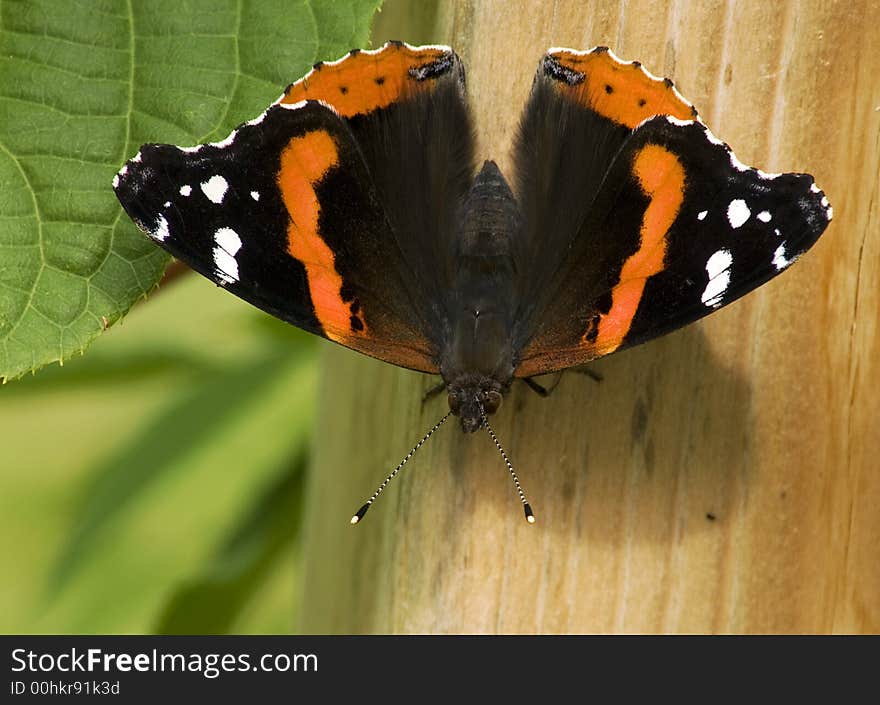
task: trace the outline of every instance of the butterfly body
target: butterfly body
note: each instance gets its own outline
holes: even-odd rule
[[[521,225],[518,206],[506,181],[495,163],[487,161],[476,177],[463,206],[454,257],[455,273],[447,307],[448,335],[441,348],[440,371],[449,393],[450,407],[460,418],[462,429],[470,433],[480,427],[481,415],[478,400],[490,416],[497,410],[503,393],[507,392],[513,379],[515,355],[511,333],[516,312],[514,243]]]
[[[604,46],[585,52],[552,48],[542,59],[513,144],[510,184],[492,161],[476,170],[474,139],[461,61],[449,47],[414,47],[394,41],[375,51],[355,51],[335,62],[319,64],[258,117],[242,125],[221,142],[191,147],[146,144],[113,181],[126,213],[160,246],[221,286],[279,318],[352,349],[396,365],[443,377],[450,407],[467,433],[484,425],[514,381],[578,365],[669,332],[726,305],[783,271],[818,239],[833,215],[826,196],[806,173],[768,174],[744,165],[707,128],[669,80],[650,75],[639,62],[623,62]]]

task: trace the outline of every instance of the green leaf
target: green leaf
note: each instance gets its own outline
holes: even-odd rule
[[[52,589],[63,589],[86,554],[93,549],[103,528],[112,524],[153,486],[162,482],[164,473],[172,473],[188,466],[191,454],[219,443],[216,437],[241,423],[241,419],[252,414],[255,405],[265,405],[268,389],[284,378],[291,366],[311,359],[309,345],[303,345],[298,348],[277,348],[259,360],[243,360],[239,365],[211,378],[191,391],[175,399],[136,437],[95,471],[93,482],[84,494],[84,501],[76,514],[78,519],[56,564],[51,579]],[[304,443],[308,427],[294,427],[278,446],[286,457]]]
[[[159,618],[155,634],[211,634],[228,633],[234,621],[280,559],[293,551],[292,547],[300,526],[303,483],[307,461],[304,445],[301,453],[291,461],[288,467],[257,501],[248,506],[246,513],[230,533],[222,547],[208,564],[203,573],[178,589],[172,596]],[[288,625],[295,622],[288,613]]]
[[[152,0],[63,3],[50,0],[24,0],[0,3],[0,379],[10,379],[81,350],[157,284],[168,259],[124,217],[110,186],[115,171],[145,142],[192,144],[224,136],[239,123],[258,114],[316,60],[332,58],[367,41],[370,21],[381,0],[303,0],[273,3],[259,0]]]
[[[0,460],[0,553],[15,570],[15,580],[4,583],[5,610],[0,611],[0,633],[139,633],[153,630],[179,594],[217,576],[230,578],[230,536],[240,535],[243,518],[259,516],[267,495],[281,486],[309,444],[316,393],[315,349],[332,345],[262,313],[202,277],[191,276],[162,288],[147,306],[137,306],[122,324],[97,340],[89,354],[0,390],[0,420],[5,448]],[[213,628],[252,633],[290,630],[300,555],[290,537],[266,567],[262,559],[235,559],[248,578],[236,586],[235,614],[231,604],[212,619]],[[235,556],[264,556],[282,528],[272,524],[252,551],[241,544]],[[291,511],[288,529],[295,530],[301,518]]]

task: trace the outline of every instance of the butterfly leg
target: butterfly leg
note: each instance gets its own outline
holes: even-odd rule
[[[441,382],[434,386],[428,389],[424,394],[422,399],[422,403],[424,404],[435,397],[444,390],[446,386],[445,382],[441,381]]]
[[[586,367],[574,367],[557,373],[556,378],[552,384],[546,387],[538,383],[531,377],[521,378],[527,385],[531,389],[542,397],[547,397],[553,392],[560,382],[563,375],[566,371],[575,372],[589,377],[597,382],[601,382],[603,379],[601,375]]]
[[[526,383],[526,385],[540,396],[546,398],[553,392],[558,385],[562,376],[561,372],[556,375],[556,378],[552,384],[546,387],[538,383],[531,377],[525,377],[521,380]]]
[[[599,382],[603,381],[603,376],[586,366],[580,366],[578,367],[569,368],[568,372],[569,371],[584,375],[589,377],[595,381]]]

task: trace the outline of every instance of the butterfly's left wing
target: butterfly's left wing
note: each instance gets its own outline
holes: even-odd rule
[[[436,270],[442,270],[458,200],[466,194],[472,170],[472,139],[463,84],[463,70],[456,54],[446,47],[412,47],[395,41],[376,51],[354,51],[336,62],[319,64],[259,117],[241,125],[221,142],[189,147],[146,145],[119,173],[113,183],[125,211],[158,245],[231,292],[281,319],[353,349],[394,364],[426,372],[437,373],[441,325],[435,305],[443,283]]]
[[[740,297],[780,273],[817,240],[833,215],[827,199],[807,174],[768,174],[747,167],[700,122],[663,115],[646,119],[624,135],[617,150],[602,167],[602,177],[594,192],[583,193],[581,203],[555,203],[551,190],[546,207],[548,212],[581,207],[584,211],[548,279],[541,283],[544,291],[521,304],[523,326],[516,332],[517,376],[526,377],[569,367],[657,337],[698,319]],[[603,79],[596,92],[604,101],[610,94]],[[554,148],[549,134],[542,145],[544,150]],[[603,117],[614,113],[613,103],[605,105]],[[593,114],[599,110],[582,103],[580,108]],[[630,93],[637,107],[639,94]]]

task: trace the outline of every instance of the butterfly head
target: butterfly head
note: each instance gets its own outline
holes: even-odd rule
[[[503,388],[500,382],[489,377],[468,375],[456,382],[448,384],[448,402],[451,412],[459,418],[463,432],[471,433],[480,428],[483,424],[484,415],[493,415],[501,405]]]
[[[354,525],[359,523],[379,496],[409,460],[448,419],[453,414],[459,416],[463,430],[471,433],[479,428],[485,428],[501,456],[513,481],[522,504],[525,518],[531,524],[535,523],[535,516],[527,500],[516,473],[488,419],[488,415],[498,410],[502,400],[502,394],[510,385],[504,385],[496,379],[471,374],[463,376],[458,383],[448,383],[450,410],[431,427],[379,486],[373,494],[351,518],[350,523]]]

